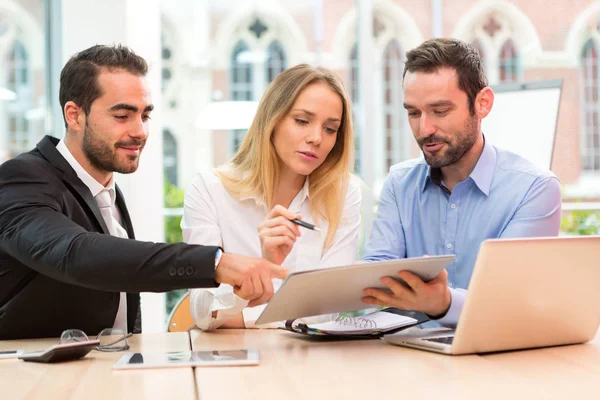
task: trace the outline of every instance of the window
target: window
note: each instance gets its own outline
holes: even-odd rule
[[[358,46],[356,42],[352,48],[350,54],[349,60],[350,66],[350,74],[349,78],[350,94],[351,100],[355,103],[359,103],[358,78],[359,69],[358,50]]]
[[[351,100],[353,104],[353,108],[357,109],[360,107],[359,90],[359,81],[358,77],[359,71],[358,46],[356,42],[352,48],[349,57],[350,70],[349,83]],[[360,174],[360,146],[361,134],[360,129],[355,119],[354,124],[355,153],[355,173]],[[357,113],[353,113],[353,117],[357,115]]]
[[[231,100],[244,101],[249,101],[254,99],[253,82],[254,68],[250,58],[250,50],[245,41],[239,41],[236,45],[232,53],[231,66],[230,75],[231,73]],[[234,130],[232,133],[232,148],[234,154],[237,151],[247,130]]]
[[[173,51],[170,44],[169,37],[162,31],[161,38],[161,57],[162,61],[161,82],[161,91],[164,93],[172,80],[173,76]]]
[[[519,79],[519,66],[520,64],[517,52],[512,41],[510,39],[505,42],[500,51],[500,83],[506,83],[517,82]]]
[[[244,40],[240,40],[235,46],[232,54],[230,75],[231,89],[231,100],[238,101],[247,101],[258,100],[270,82],[278,75],[287,68],[287,56],[284,48],[280,41],[274,40],[268,44],[260,39],[269,28],[259,19],[257,19],[247,28],[258,41],[253,49]],[[234,155],[237,151],[246,133],[246,129],[232,131],[231,150]],[[261,50],[266,47],[265,52]]]
[[[484,53],[483,48],[479,40],[476,39],[476,40],[471,43],[473,47],[477,50],[479,55],[482,60],[485,60],[485,56]]]
[[[478,50],[479,54],[483,61],[486,74],[490,84],[509,83],[521,81],[523,73],[522,62],[519,53],[518,47],[514,40],[515,34],[510,20],[501,15],[497,15],[493,13],[486,18],[484,23],[474,29],[476,35],[471,42],[474,47]]]
[[[584,46],[581,57],[582,78],[583,86],[583,124],[581,145],[582,163],[582,169],[585,171],[600,171],[600,140],[598,90],[599,92],[598,80],[598,45],[594,40],[590,39]]]
[[[273,81],[273,79],[287,68],[287,63],[285,51],[279,41],[273,41],[270,45],[267,51],[266,68],[266,80],[267,84]]]
[[[9,158],[27,150],[34,145],[38,137],[33,130],[29,120],[32,116],[31,110],[33,109],[32,74],[30,68],[28,52],[20,40],[15,40],[8,53],[5,58],[6,74],[4,82],[5,88],[12,93],[14,93],[14,99],[7,102],[6,107],[7,111],[8,129],[8,144]]]
[[[403,58],[401,49],[397,41],[393,40],[387,45],[384,54],[384,107],[385,147],[386,170],[389,170],[392,165],[401,161],[401,141],[402,137],[401,124],[402,118],[401,113],[403,109],[402,89]]]
[[[177,144],[176,140],[174,136],[169,129],[163,129],[163,167],[165,178],[170,184],[174,186],[178,186],[178,176],[177,169],[178,165],[177,160]]]

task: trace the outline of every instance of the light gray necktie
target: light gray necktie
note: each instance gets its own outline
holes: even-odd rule
[[[115,200],[114,190],[105,188],[96,196],[96,200],[99,207],[104,220],[108,228],[111,235],[124,238],[128,237],[126,230],[123,228],[115,218],[113,214],[113,208]]]
[[[111,235],[116,237],[127,238],[128,236],[126,231],[115,218],[113,212],[113,208],[115,200],[115,193],[113,189],[104,188],[95,198],[100,209],[103,218]],[[119,306],[113,328],[120,329],[127,333],[127,302],[126,293],[121,292]]]

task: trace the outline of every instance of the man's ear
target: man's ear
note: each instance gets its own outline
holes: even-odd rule
[[[494,93],[490,87],[485,87],[478,93],[475,99],[475,112],[477,116],[481,119],[485,118],[491,110],[494,102]]]
[[[76,132],[83,132],[85,127],[85,114],[84,110],[80,107],[73,101],[70,101],[65,104],[64,109],[64,113],[67,126],[69,130]]]

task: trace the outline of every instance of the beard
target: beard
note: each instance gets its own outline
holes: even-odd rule
[[[422,150],[426,161],[429,166],[433,168],[442,168],[456,163],[471,149],[477,140],[478,134],[476,117],[472,116],[466,120],[463,130],[452,134],[453,141],[443,137],[435,135],[429,136],[418,141],[419,146]],[[444,152],[437,152],[433,154],[429,154],[422,149],[424,145],[437,142],[447,144]]]
[[[82,149],[87,158],[94,167],[100,170],[110,172],[116,172],[126,174],[132,173],[136,171],[139,165],[139,155],[127,155],[125,159],[120,159],[117,153],[117,148],[127,146],[142,146],[140,149],[140,155],[146,140],[141,141],[133,139],[128,141],[122,141],[116,142],[113,146],[102,138],[101,135],[92,130],[86,122],[83,138]]]

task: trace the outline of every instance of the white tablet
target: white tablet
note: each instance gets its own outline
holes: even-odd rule
[[[159,353],[126,353],[113,365],[113,369],[135,369],[158,368],[185,367],[230,366],[247,366],[259,364],[259,350],[255,349],[243,349],[239,350],[190,351]]]
[[[403,270],[407,270],[414,273],[426,281],[433,279],[449,264],[454,260],[455,255],[442,255],[353,264],[348,266],[297,272],[289,275],[258,318],[255,324],[262,324],[311,316],[366,309],[374,306],[362,302],[363,290],[370,287],[379,288],[387,288],[379,281],[383,276],[390,276],[399,279],[397,273]]]

